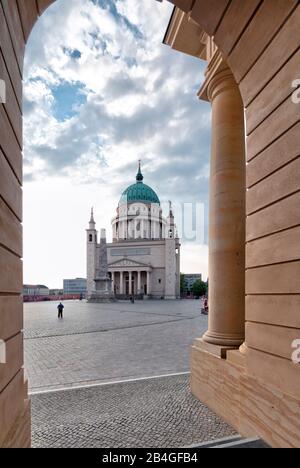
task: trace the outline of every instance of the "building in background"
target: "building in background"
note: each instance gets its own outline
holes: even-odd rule
[[[86,295],[87,287],[87,280],[84,278],[77,278],[73,279],[64,279],[63,282],[63,293],[65,296],[74,295],[80,295],[83,297],[87,296]]]
[[[44,285],[23,285],[23,297],[29,296],[33,297],[44,296],[49,296],[50,291],[48,287]]]
[[[63,289],[50,289],[50,296],[63,296],[64,292]]]
[[[187,292],[191,292],[193,286],[196,281],[201,280],[202,282],[202,274],[198,273],[200,274],[184,274],[184,278]]]
[[[123,192],[117,208],[117,214],[112,220],[113,241],[107,245],[107,258],[109,275],[112,281],[113,292],[119,297],[135,295],[155,299],[175,299],[180,297],[180,241],[177,234],[171,202],[167,219],[163,215],[160,201],[154,190],[143,182],[143,177],[140,164],[135,184],[131,185]],[[102,267],[98,235],[92,211],[89,227],[87,231],[87,292],[89,298],[95,290],[95,281]]]

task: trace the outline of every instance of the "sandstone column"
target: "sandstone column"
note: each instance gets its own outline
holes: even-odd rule
[[[212,104],[212,139],[211,162],[210,191],[209,251],[209,329],[202,339],[206,342],[222,346],[237,347],[243,342],[245,331],[245,197],[246,193],[245,174],[246,168],[244,110],[242,99],[238,87],[230,70],[226,65],[209,79],[206,91],[208,97]]]
[[[129,275],[129,295],[132,295],[132,273],[130,270]]]
[[[137,272],[138,276],[138,279],[137,292],[139,295],[141,292],[141,271],[139,271]]]

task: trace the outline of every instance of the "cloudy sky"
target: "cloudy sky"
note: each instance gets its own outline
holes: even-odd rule
[[[85,276],[85,242],[90,210],[93,205],[98,229],[105,226],[111,239],[110,223],[123,190],[135,181],[138,159],[142,160],[145,182],[154,188],[163,204],[172,199],[180,222],[182,213],[181,206],[188,204],[187,212],[198,213],[191,226],[185,215],[182,248],[182,272],[207,272],[207,240],[202,228],[207,222],[210,128],[210,106],[198,100],[197,93],[203,79],[204,63],[174,51],[161,43],[172,11],[172,6],[166,1],[162,3],[150,0],[57,0],[40,19],[32,32],[27,49],[25,64],[24,99],[24,174],[24,283],[44,283],[51,287],[61,287],[63,278]],[[190,232],[198,222],[198,239],[193,239]]]

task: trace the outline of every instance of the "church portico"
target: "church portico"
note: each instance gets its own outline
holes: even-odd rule
[[[112,282],[112,286],[116,296],[132,295],[143,296],[148,294],[151,289],[150,281],[151,275],[150,275],[152,268],[146,265],[138,265],[125,259],[121,262],[118,262],[115,264],[108,265],[109,272]]]
[[[125,295],[127,296],[131,294],[138,295],[146,295],[149,288],[147,281],[147,272],[142,270],[136,271],[120,271],[116,270],[111,272],[111,277],[113,282],[113,286],[116,296],[121,296]]]

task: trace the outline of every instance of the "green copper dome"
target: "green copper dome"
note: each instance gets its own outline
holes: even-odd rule
[[[141,171],[141,166],[139,163],[139,169],[136,178],[136,183],[128,187],[123,193],[119,202],[119,206],[123,204],[137,202],[142,202],[151,204],[152,203],[159,204],[160,206],[160,201],[157,195],[152,188],[142,182],[144,178]]]

